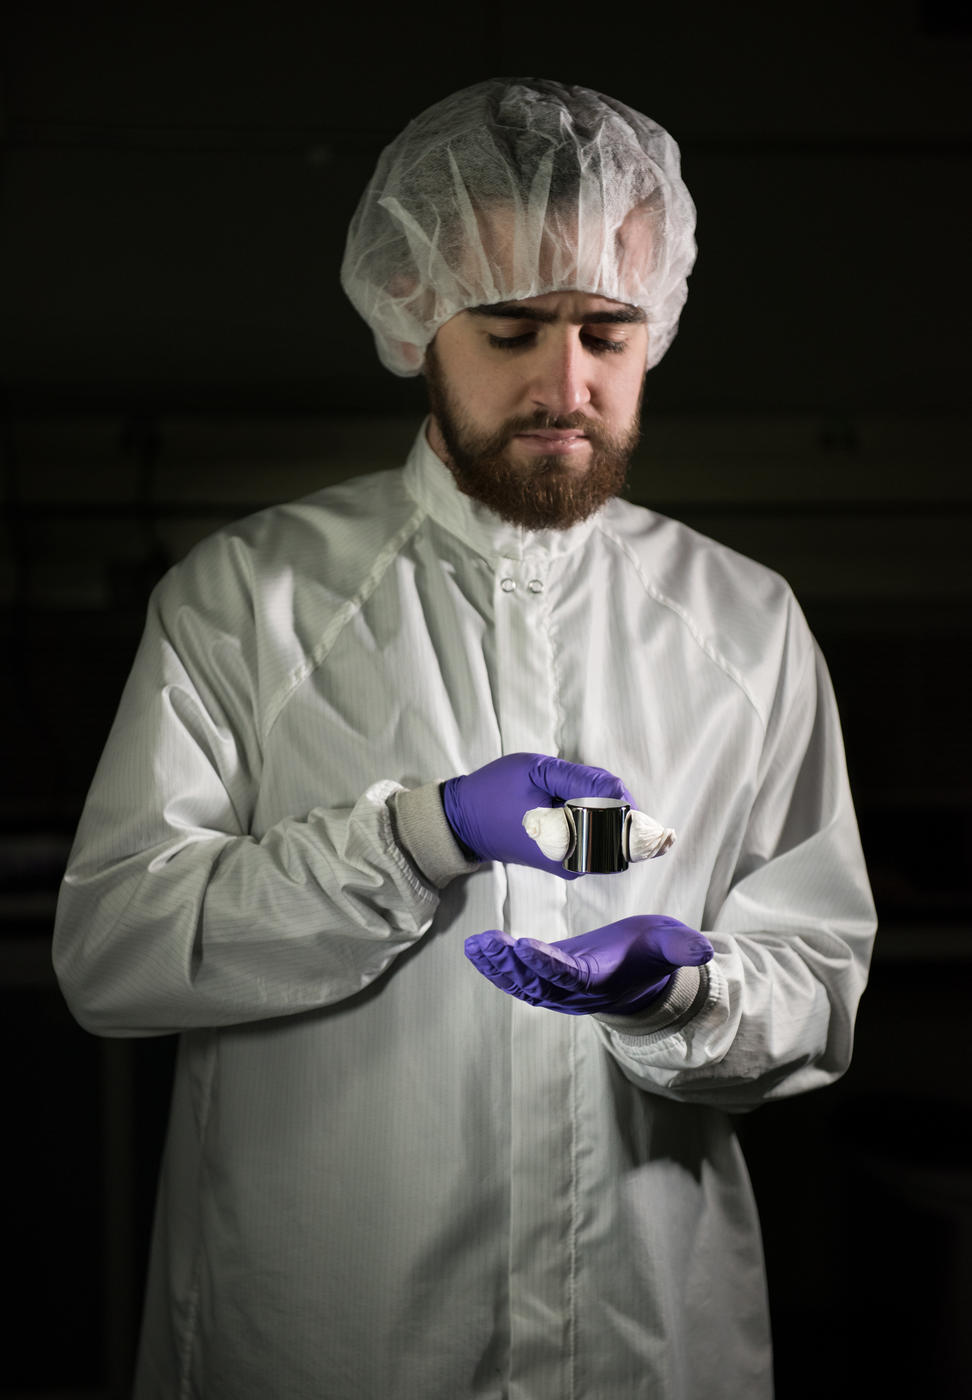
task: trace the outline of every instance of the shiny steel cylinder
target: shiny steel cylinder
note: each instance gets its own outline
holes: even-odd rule
[[[564,808],[572,828],[573,842],[563,863],[564,870],[576,873],[615,873],[627,869],[626,848],[626,823],[631,807],[622,800],[593,797],[567,800]]]

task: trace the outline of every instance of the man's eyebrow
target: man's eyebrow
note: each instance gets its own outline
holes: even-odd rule
[[[488,304],[467,308],[469,314],[497,319],[530,321],[541,324],[552,324],[561,319],[555,312],[525,307],[515,302]],[[600,310],[568,318],[571,324],[580,325],[609,324],[637,324],[645,322],[647,314],[639,307],[624,307],[617,310]]]
[[[646,321],[646,314],[643,309],[636,307],[627,307],[616,311],[600,311],[594,312],[581,318],[571,318],[573,324],[640,324]]]

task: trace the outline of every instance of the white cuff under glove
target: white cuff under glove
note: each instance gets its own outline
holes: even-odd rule
[[[452,879],[476,870],[481,862],[469,859],[461,849],[449,824],[443,808],[440,783],[434,782],[415,789],[401,789],[392,794],[388,804],[397,841],[413,865],[429,885],[439,889],[444,888]]]

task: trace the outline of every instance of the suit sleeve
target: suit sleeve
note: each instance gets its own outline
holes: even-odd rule
[[[784,669],[767,727],[753,802],[729,894],[707,922],[716,957],[702,969],[683,969],[674,977],[665,1000],[635,1027],[612,1017],[596,1027],[628,1077],[650,1091],[675,1099],[738,1111],[827,1084],[844,1072],[851,1057],[856,1009],[866,981],[876,921],[848,783],[837,709],[824,660],[803,624],[800,664]]]
[[[244,589],[231,589],[214,616],[178,569],[160,584],[151,601],[142,642],[90,792],[61,889],[54,936],[54,966],[70,1009],[85,1029],[111,1036],[159,1034],[295,1014],[346,999],[383,974],[399,953],[422,937],[438,906],[438,895],[397,842],[389,801],[400,788],[394,780],[377,782],[349,806],[330,806],[325,792],[315,810],[279,822],[256,839],[249,832],[262,766],[263,728],[251,602]]]

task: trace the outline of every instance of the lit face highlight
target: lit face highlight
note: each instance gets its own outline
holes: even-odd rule
[[[494,509],[503,518],[530,529],[567,527],[587,517],[621,489],[638,434],[647,350],[647,330],[641,310],[602,297],[575,291],[563,291],[527,299],[466,310],[442,325],[425,353],[430,403],[429,443],[452,471],[462,491]]]

